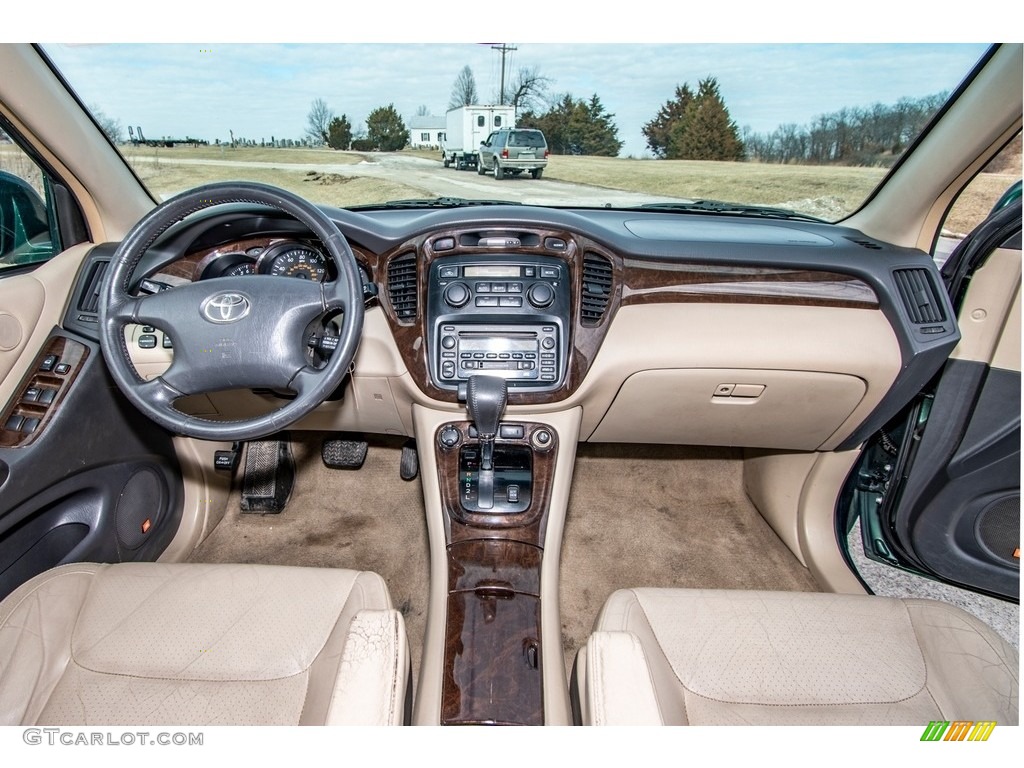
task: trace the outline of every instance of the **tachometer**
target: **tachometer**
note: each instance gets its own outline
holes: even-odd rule
[[[327,262],[325,256],[315,249],[305,246],[294,245],[286,247],[272,256],[266,269],[267,274],[293,277],[321,282],[327,278]]]
[[[201,272],[199,279],[207,279],[221,277],[252,275],[256,273],[256,263],[250,256],[239,252],[231,252],[222,254],[215,254],[200,264]]]

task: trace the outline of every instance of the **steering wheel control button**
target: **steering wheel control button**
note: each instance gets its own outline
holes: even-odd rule
[[[137,342],[139,347],[143,349],[154,349],[157,345],[157,340],[155,334],[144,334],[139,336]]]
[[[218,324],[233,323],[246,317],[251,312],[251,301],[241,293],[231,292],[221,292],[207,298],[201,305],[201,313],[209,321]]]
[[[165,349],[172,349],[173,345],[170,336],[164,334],[162,340],[162,347]]]

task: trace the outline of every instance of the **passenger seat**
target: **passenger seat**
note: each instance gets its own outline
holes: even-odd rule
[[[578,722],[585,724],[754,725],[925,725],[933,720],[995,721],[1000,724],[1018,724],[1018,652],[982,622],[957,607],[936,601],[833,594],[671,589],[618,590],[609,598],[585,647],[578,652],[573,678],[573,703]]]

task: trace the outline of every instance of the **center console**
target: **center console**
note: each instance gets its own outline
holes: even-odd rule
[[[484,374],[505,379],[510,389],[546,392],[557,390],[566,378],[571,316],[571,287],[567,262],[554,257],[499,254],[474,254],[438,258],[431,264],[427,285],[427,331],[429,335],[429,371],[433,384],[443,390],[457,390],[473,375]]]

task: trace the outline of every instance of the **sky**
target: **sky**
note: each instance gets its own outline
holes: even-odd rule
[[[498,100],[502,56],[487,43],[418,44],[405,42],[362,44],[240,44],[199,42],[186,44],[89,44],[45,46],[85,103],[128,126],[141,126],[148,138],[167,136],[229,140],[229,132],[252,139],[299,138],[304,134],[311,102],[320,97],[357,127],[374,108],[391,104],[408,121],[422,104],[434,115],[444,115],[455,79],[465,64],[473,69],[482,104]],[[986,49],[982,44],[907,44],[875,43],[865,47],[846,44],[756,44],[513,43],[505,64],[508,78],[522,67],[533,67],[550,80],[549,93],[588,99],[596,93],[618,126],[623,156],[641,156],[647,151],[641,128],[673,94],[676,85],[715,76],[734,122],[758,132],[770,131],[784,123],[806,124],[816,116],[845,107],[894,102],[902,97],[920,97],[954,88]]]

